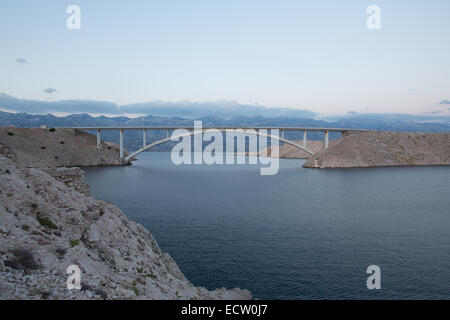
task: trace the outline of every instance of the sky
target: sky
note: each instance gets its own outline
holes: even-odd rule
[[[122,105],[155,101],[235,101],[243,104],[311,110],[318,113],[335,114],[352,111],[382,113],[450,114],[450,0],[370,0],[320,0],[312,1],[290,0],[134,0],[125,1],[81,0],[1,0],[0,5],[0,92],[21,99],[50,101],[65,100],[98,100]],[[68,5],[77,4],[81,10],[81,29],[69,30],[66,25]],[[365,24],[370,15],[365,12],[369,5],[377,5],[381,11],[381,30],[369,30]]]

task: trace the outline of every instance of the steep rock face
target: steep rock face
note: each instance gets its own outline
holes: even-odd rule
[[[76,166],[122,165],[119,155],[119,147],[116,143],[102,142],[98,150],[96,143],[96,136],[79,130],[69,129],[53,129],[0,127],[0,144],[6,145],[12,149],[16,155],[15,164],[22,167],[51,167]]]
[[[323,168],[348,168],[361,167],[394,166],[433,165],[450,165],[450,133],[421,133],[399,132],[387,132],[372,131],[368,132],[351,132],[344,134],[342,138],[328,148],[311,156],[304,165],[304,167],[312,168],[316,167]]]
[[[8,147],[0,146],[0,299],[202,299],[251,299],[249,291],[238,289],[229,290],[221,289],[210,291],[193,285],[186,279],[170,256],[160,250],[156,242],[148,231],[139,224],[128,221],[120,209],[113,205],[90,197],[82,181],[76,184],[81,169],[44,169],[17,167],[12,160],[18,157]],[[66,270],[69,265],[78,265],[82,271],[81,278],[83,286],[81,290],[69,290],[66,285],[67,277]]]

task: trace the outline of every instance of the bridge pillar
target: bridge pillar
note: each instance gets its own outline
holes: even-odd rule
[[[96,145],[98,149],[101,147],[101,133],[100,135],[101,130],[99,129],[96,130],[97,140],[97,145]]]
[[[325,131],[325,148],[328,148],[329,144],[329,131]]]
[[[123,129],[120,129],[120,159],[123,159],[124,157],[123,141],[124,131]]]
[[[303,147],[306,148],[307,148],[307,132],[308,131],[304,130],[303,135]]]
[[[146,131],[144,128],[142,132],[143,138],[143,147],[145,147],[147,143],[146,142]]]

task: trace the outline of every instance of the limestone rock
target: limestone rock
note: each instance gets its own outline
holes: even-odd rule
[[[18,166],[14,163],[18,156],[3,146],[0,150],[0,299],[251,299],[249,291],[238,289],[229,290],[223,289],[209,291],[204,288],[196,287],[188,281],[168,254],[161,251],[152,235],[142,226],[127,219],[122,211],[114,205],[92,198],[82,179],[82,170],[78,168],[42,169]],[[69,265],[77,265],[81,270],[82,290],[69,290],[66,285],[67,277],[66,270]]]

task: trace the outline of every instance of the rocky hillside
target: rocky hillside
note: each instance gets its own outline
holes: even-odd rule
[[[32,159],[31,151],[41,149],[42,142],[27,153],[23,147],[17,154],[8,146],[0,145],[0,299],[251,299],[249,291],[238,289],[229,290],[221,289],[210,291],[193,285],[186,279],[170,256],[161,250],[149,232],[139,224],[127,220],[121,210],[112,204],[94,199],[89,194],[89,186],[82,181],[83,171],[78,168],[27,168],[31,164],[46,164],[41,159]],[[67,290],[67,268],[70,264],[80,266],[82,286],[81,290]],[[67,141],[69,132],[45,142],[47,147],[63,138]],[[20,138],[20,131],[11,131]],[[38,133],[49,136],[54,133]],[[21,156],[31,157],[24,161]],[[17,167],[16,161],[22,165]]]
[[[119,147],[116,143],[102,142],[100,149],[97,148],[96,141],[96,136],[79,130],[69,129],[53,129],[0,127],[0,143],[8,146],[13,150],[16,155],[15,164],[22,167],[76,166],[117,165],[122,165],[119,156]]]
[[[450,133],[419,133],[397,132],[386,132],[373,131],[369,132],[350,132],[343,135],[342,139],[338,140],[327,149],[322,150],[310,157],[304,165],[304,167],[312,168],[316,167],[325,168],[350,168],[361,167],[394,166],[435,165],[450,165]]]

